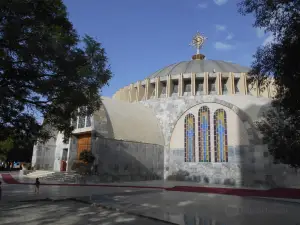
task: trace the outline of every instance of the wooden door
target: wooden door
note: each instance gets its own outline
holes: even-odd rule
[[[78,137],[77,146],[77,159],[79,159],[79,156],[81,152],[85,150],[90,151],[91,149],[91,134],[83,134]]]

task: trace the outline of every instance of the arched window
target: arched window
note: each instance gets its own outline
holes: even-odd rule
[[[208,107],[206,106],[204,106],[200,108],[198,114],[198,133],[199,153],[199,161],[202,162],[211,162],[211,154],[210,135],[210,111]]]
[[[188,114],[185,118],[185,138],[184,136],[185,142],[185,162],[194,162],[195,160],[195,118],[193,114]]]
[[[228,162],[228,149],[227,130],[227,123],[226,112],[222,109],[218,109],[214,114],[214,140],[215,158],[215,162]]]

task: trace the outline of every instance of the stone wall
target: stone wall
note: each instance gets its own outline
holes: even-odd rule
[[[92,150],[96,157],[96,162],[95,162],[98,166],[98,173],[102,174],[105,173],[112,174],[121,177],[121,176],[125,177],[129,180],[161,179],[163,176],[163,171],[164,153],[163,146],[151,144],[125,141],[109,139],[104,139],[100,137],[96,137],[96,140],[92,140]]]
[[[250,96],[204,96],[174,97],[163,99],[156,99],[140,102],[154,111],[160,123],[161,129],[163,133],[165,141],[164,174],[165,179],[172,173],[169,169],[172,163],[172,159],[170,157],[170,143],[172,134],[176,124],[180,117],[188,110],[193,107],[202,103],[214,103],[219,104],[233,111],[240,119],[248,135],[249,147],[250,150],[254,148],[255,144],[259,144],[261,141],[258,135],[255,130],[252,118],[257,118],[262,106],[266,105],[269,100],[267,99],[258,100],[258,98]],[[235,105],[238,104],[241,108]]]
[[[251,186],[294,186],[300,184],[299,178],[300,174],[284,165],[274,165],[272,157],[269,156],[267,146],[262,144],[261,135],[257,132],[253,123],[262,116],[262,112],[268,108],[269,99],[261,98],[250,96],[234,95],[236,96],[205,96],[175,97],[164,99],[155,99],[142,102],[142,104],[150,108],[155,112],[164,135],[165,143],[164,172],[164,179],[186,180],[206,183]],[[244,141],[240,141],[232,142],[229,148],[229,162],[225,163],[214,163],[184,162],[184,146],[176,146],[170,148],[171,137],[178,121],[188,110],[200,104],[206,104],[211,103],[218,104],[227,108],[236,114],[243,126],[238,129],[245,129],[245,134]]]

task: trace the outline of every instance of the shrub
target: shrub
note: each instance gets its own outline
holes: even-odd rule
[[[95,158],[91,151],[84,150],[80,153],[79,157],[79,161],[80,160],[86,163],[93,163],[95,159]]]

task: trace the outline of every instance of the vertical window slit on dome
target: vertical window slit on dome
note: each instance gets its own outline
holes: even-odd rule
[[[184,132],[185,156],[185,162],[195,162],[195,118],[193,114],[188,114],[185,118]]]
[[[227,89],[228,82],[228,78],[223,78],[225,79],[222,79],[221,83],[222,81],[222,94],[227,94],[228,92],[228,87]]]
[[[184,82],[184,95],[186,96],[191,94],[191,79],[185,79]]]
[[[146,100],[146,90],[145,92],[146,88],[144,84],[142,86],[143,93],[142,100]]]
[[[214,78],[209,78],[208,81],[208,93],[211,94],[216,94],[216,79]]]
[[[201,78],[197,78],[195,81],[196,87],[196,95],[200,95],[204,93],[204,81],[203,77],[201,80]]]
[[[167,85],[166,81],[162,81],[164,82],[161,82],[161,92],[160,97],[166,97],[167,89]]]
[[[239,82],[240,82],[238,78],[236,78],[235,80],[234,78],[234,83],[235,93],[240,93],[239,86]]]
[[[211,162],[211,154],[210,135],[210,111],[208,107],[206,106],[204,106],[200,108],[198,114],[198,136],[199,156],[199,161],[202,162]]]
[[[225,110],[221,109],[218,109],[214,114],[214,142],[215,162],[228,162],[228,149],[227,130],[227,118]]]
[[[179,85],[178,84],[178,80],[173,80],[172,83],[173,81],[173,86],[172,95],[175,94],[175,95],[178,94],[178,89]]]
[[[150,84],[151,96],[151,98],[155,97],[155,95],[156,89],[155,84]]]
[[[253,83],[248,80],[246,80],[247,89],[247,93],[248,95],[252,95],[251,91],[252,91],[254,87]]]

